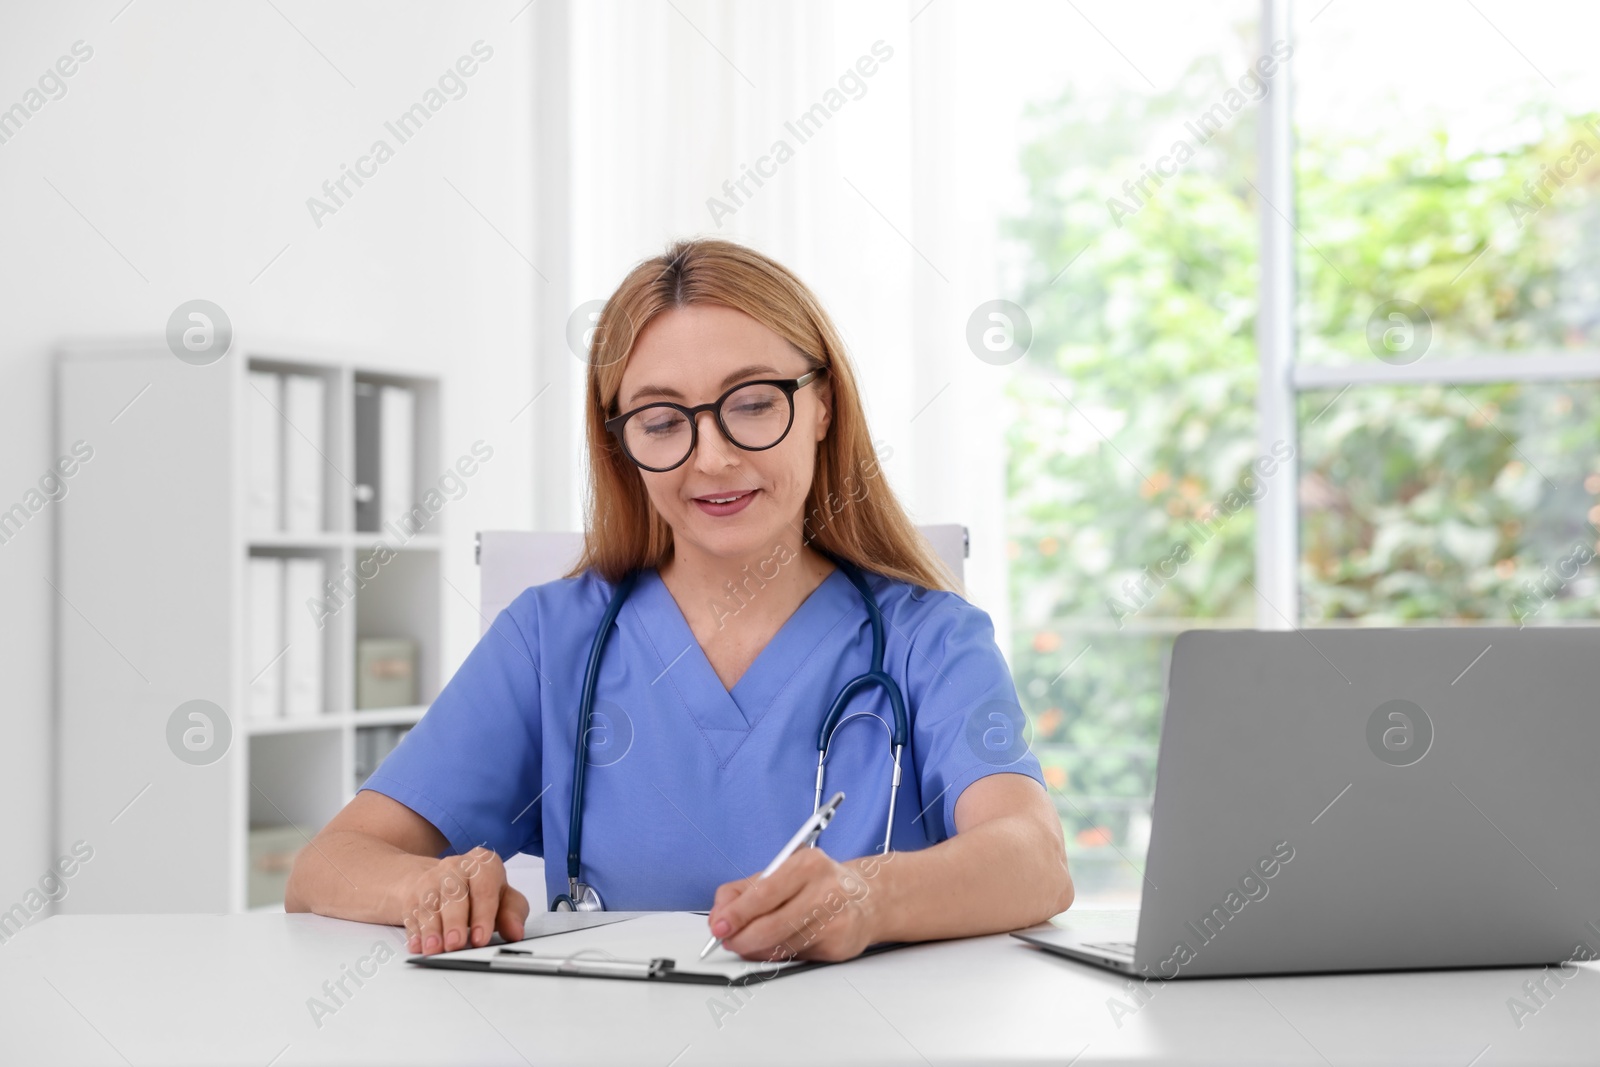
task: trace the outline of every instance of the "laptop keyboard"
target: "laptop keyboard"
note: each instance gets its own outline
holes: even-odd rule
[[[1124,957],[1130,959],[1134,958],[1135,943],[1128,941],[1110,941],[1106,942],[1085,943],[1084,947],[1097,950],[1109,954]]]

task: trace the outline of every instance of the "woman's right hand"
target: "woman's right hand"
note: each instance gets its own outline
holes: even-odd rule
[[[504,864],[496,853],[481,845],[465,854],[431,861],[399,889],[399,898],[411,953],[425,954],[486,945],[495,931],[507,942],[522,939],[530,905],[525,895],[508,884]]]

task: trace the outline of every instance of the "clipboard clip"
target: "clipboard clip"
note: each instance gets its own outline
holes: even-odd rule
[[[563,975],[595,975],[626,978],[649,979],[664,977],[675,968],[675,960],[670,958],[655,958],[639,961],[612,958],[580,959],[574,956],[539,956],[529,950],[502,947],[496,955],[488,960],[489,968],[494,969]]]

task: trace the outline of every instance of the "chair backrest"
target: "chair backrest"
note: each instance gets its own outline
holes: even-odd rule
[[[477,561],[480,567],[480,593],[481,633],[486,631],[497,615],[528,587],[556,580],[568,571],[581,555],[583,535],[573,532],[484,531],[477,534]],[[964,580],[964,561],[968,548],[966,527],[959,524],[938,524],[918,527],[959,582]]]

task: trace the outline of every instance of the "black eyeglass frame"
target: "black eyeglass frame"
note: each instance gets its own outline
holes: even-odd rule
[[[794,393],[828,371],[828,367],[818,367],[793,379],[758,379],[741,382],[732,386],[714,401],[691,407],[667,401],[651,402],[606,420],[602,426],[615,436],[624,455],[639,468],[655,473],[670,472],[689,460],[698,444],[698,413],[711,411],[722,434],[728,442],[745,451],[765,451],[782,442],[792,428],[795,412]],[[770,385],[783,391],[789,403],[788,421],[784,429],[771,444],[763,446],[747,446],[734,439],[723,418],[722,404],[736,392],[754,385]],[[689,447],[681,459],[669,467],[651,467],[638,460],[629,450],[624,433],[625,422],[635,415],[653,408],[669,408],[682,414],[687,418],[691,431]]]

